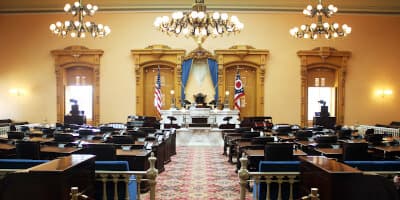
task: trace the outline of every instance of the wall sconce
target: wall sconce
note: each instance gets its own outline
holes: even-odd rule
[[[13,88],[9,90],[9,93],[13,95],[19,96],[23,96],[25,94],[25,90],[24,90],[20,88]]]
[[[376,95],[377,95],[383,98],[386,96],[389,96],[393,94],[393,91],[390,89],[380,89],[376,91]]]
[[[174,91],[175,90],[170,90],[171,98],[171,108],[174,109],[176,108],[175,102]]]

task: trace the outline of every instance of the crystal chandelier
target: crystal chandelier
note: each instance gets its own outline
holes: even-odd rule
[[[310,38],[314,40],[318,38],[319,36],[323,36],[327,39],[343,37],[351,33],[351,28],[346,23],[341,26],[337,23],[333,23],[331,24],[327,22],[322,22],[322,17],[330,18],[333,14],[337,12],[338,8],[330,4],[328,7],[324,7],[321,2],[321,0],[319,0],[318,6],[314,7],[309,5],[303,10],[303,14],[311,18],[317,15],[317,23],[313,23],[310,25],[306,24],[299,27],[295,27],[290,30],[290,34],[294,37],[299,38],[306,38],[304,39]]]
[[[216,37],[231,33],[238,33],[243,29],[244,25],[239,21],[238,17],[234,16],[229,17],[227,13],[218,13],[220,12],[208,13],[206,11],[206,5],[204,4],[204,0],[195,0],[194,4],[191,11],[185,12],[180,11],[172,13],[172,19],[167,16],[157,17],[153,25],[163,32],[167,33],[169,35],[175,35],[177,36],[181,34],[185,35],[187,37],[193,37],[200,46],[208,36]]]
[[[77,15],[77,20],[70,20],[63,22],[58,21],[54,24],[50,24],[50,29],[52,33],[65,38],[68,34],[73,38],[85,38],[87,34],[91,35],[94,38],[101,38],[109,34],[111,30],[109,27],[102,24],[96,24],[95,22],[87,21],[86,22],[83,20],[85,16],[93,16],[98,9],[97,5],[88,4],[83,7],[81,0],[79,2],[75,2],[72,6],[68,2],[64,7],[64,11],[68,14],[72,14],[75,18]]]

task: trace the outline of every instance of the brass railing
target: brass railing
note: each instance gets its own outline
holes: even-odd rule
[[[253,190],[259,191],[258,190],[259,185],[263,182],[266,183],[267,191],[266,198],[267,200],[271,199],[271,195],[270,190],[271,184],[278,184],[277,200],[281,200],[283,195],[283,184],[288,183],[290,188],[289,193],[289,198],[290,200],[294,199],[294,184],[299,182],[300,172],[249,172],[247,169],[247,165],[248,159],[244,154],[240,159],[241,167],[238,173],[240,181],[240,200],[245,200],[246,194],[246,188],[249,183],[253,182]],[[258,192],[256,192],[253,198],[258,200]]]
[[[148,182],[150,190],[149,194],[150,200],[155,200],[156,180],[157,174],[158,176],[158,171],[155,167],[156,158],[152,152],[150,158],[149,156],[150,168],[146,171],[102,171],[96,170],[96,181],[102,182],[103,200],[107,200],[107,182],[113,182],[114,184],[113,188],[114,192],[114,197],[111,199],[118,199],[118,183],[124,182],[125,186],[125,198],[123,199],[130,200],[129,193],[129,188],[128,186],[130,181],[136,181],[137,184],[136,199],[139,200],[141,199],[141,186],[143,182]],[[135,179],[131,179],[132,176],[135,176]]]
[[[366,130],[369,129],[374,129],[374,134],[392,134],[392,136],[399,137],[400,135],[400,129],[398,128],[378,127],[380,126],[361,125],[360,124],[357,128],[359,134],[364,135]]]

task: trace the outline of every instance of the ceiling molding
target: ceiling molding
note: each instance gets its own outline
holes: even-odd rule
[[[215,1],[215,3],[206,4],[208,12],[216,10],[220,11],[241,12],[288,12],[299,13],[301,14],[307,3],[290,0],[270,1],[272,0],[249,0],[245,2],[227,1]],[[169,1],[167,5],[164,1],[159,0],[147,1],[142,1],[138,0],[134,1],[116,0],[110,1],[100,0],[92,2],[100,7],[99,12],[170,12],[180,10],[190,10],[191,4],[186,3],[186,1]],[[356,0],[334,3],[332,3],[339,7],[339,14],[343,13],[350,14],[373,14],[396,15],[400,15],[400,0],[372,0],[360,2]],[[17,0],[1,0],[0,5],[0,14],[5,14],[42,13],[62,13],[64,5],[68,0],[43,0],[39,1]]]

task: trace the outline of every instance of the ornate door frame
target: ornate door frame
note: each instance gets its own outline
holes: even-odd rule
[[[257,116],[264,116],[264,80],[265,76],[266,62],[269,52],[268,50],[259,49],[246,45],[237,45],[231,47],[228,49],[215,50],[215,54],[217,58],[218,66],[218,75],[219,81],[218,86],[220,93],[224,94],[224,92],[227,87],[225,84],[226,70],[231,67],[239,65],[243,65],[255,68],[256,70],[256,92],[257,90],[256,99],[256,106]],[[220,95],[218,99],[223,99]]]
[[[335,80],[338,91],[337,92],[337,101],[336,124],[344,124],[345,94],[345,77],[348,59],[350,58],[352,52],[346,51],[339,51],[333,48],[329,47],[318,47],[311,50],[302,50],[297,52],[297,54],[301,60],[301,123],[302,127],[307,125],[308,103],[308,71],[312,69],[317,67],[321,68],[327,68],[335,70],[336,74]]]
[[[185,55],[185,50],[181,49],[173,49],[168,46],[164,45],[152,45],[142,49],[135,49],[131,50],[131,54],[133,55],[134,59],[134,68],[136,76],[136,115],[144,115],[144,73],[146,68],[150,66],[159,65],[167,66],[173,69],[173,87],[176,95],[176,99],[180,99],[181,93],[180,95],[181,76],[182,70],[181,68],[183,56]]]
[[[50,52],[55,58],[55,68],[57,88],[57,122],[63,123],[64,119],[65,107],[65,94],[66,74],[66,70],[71,67],[82,66],[92,69],[93,73],[94,82],[93,89],[93,115],[92,124],[97,126],[100,122],[100,81],[100,57],[103,55],[104,51],[99,49],[90,49],[86,47],[77,45],[75,46],[70,46],[60,50],[54,50]]]

